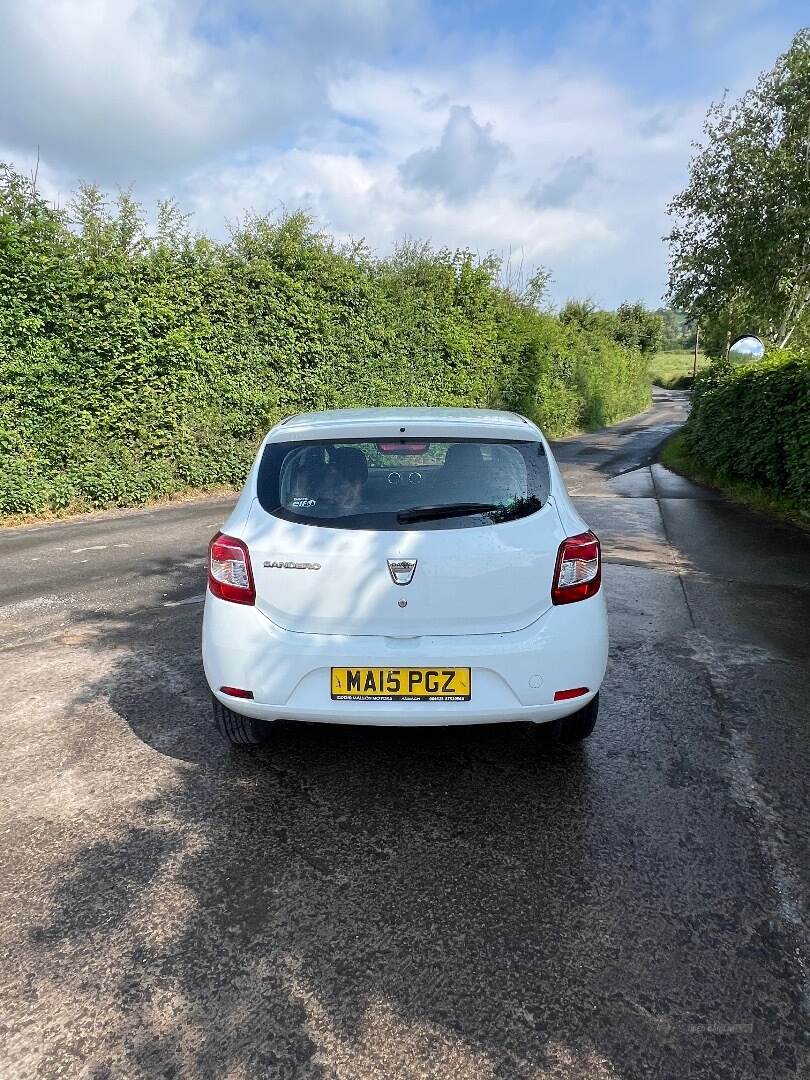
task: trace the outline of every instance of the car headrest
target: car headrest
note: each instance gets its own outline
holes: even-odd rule
[[[444,465],[454,471],[470,471],[479,469],[483,467],[483,456],[479,445],[472,443],[454,443],[448,447],[445,457]]]
[[[345,478],[351,482],[364,482],[368,476],[368,466],[365,454],[357,447],[338,447],[331,456],[332,462]]]

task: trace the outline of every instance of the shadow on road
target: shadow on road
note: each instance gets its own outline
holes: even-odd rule
[[[331,1075],[336,1060],[349,1075],[402,1075],[414,1068],[413,1054],[469,1074],[522,1075],[531,1065],[598,1064],[598,1033],[582,1027],[582,1004],[565,991],[566,971],[586,965],[603,993],[611,992],[611,942],[596,947],[588,913],[591,882],[583,861],[592,815],[588,754],[545,747],[523,727],[404,731],[293,725],[282,727],[268,750],[240,752],[226,748],[210,727],[208,697],[198,658],[199,610],[174,608],[159,616],[168,624],[157,633],[154,618],[109,619],[90,647],[112,658],[108,672],[74,702],[74,723],[94,725],[97,738],[114,739],[117,719],[124,720],[142,741],[177,760],[170,784],[139,801],[135,815],[55,868],[50,920],[33,931],[32,943],[60,964],[83,963],[86,979],[107,983],[109,1039],[125,1049],[125,1074],[246,1075]],[[163,650],[167,636],[174,642],[170,659]]]
[[[777,903],[747,802],[735,795],[729,725],[707,680],[708,661],[690,645],[692,626],[678,575],[668,572],[656,539],[632,550],[627,564],[606,567],[615,637],[599,728],[585,749],[546,747],[523,727],[407,730],[282,726],[266,751],[232,751],[214,733],[199,655],[202,580],[169,586],[158,607],[73,612],[63,639],[83,658],[64,667],[82,687],[58,722],[52,762],[36,757],[45,794],[78,761],[69,783],[100,789],[53,827],[57,839],[30,880],[25,906],[27,1015],[44,1024],[40,1074],[81,1076],[324,1077],[474,1076],[479,1077],[766,1077],[802,1074],[806,1012],[796,940]],[[148,573],[168,583],[179,560],[187,567],[200,551],[149,562]],[[35,810],[25,822],[33,846],[48,843]],[[628,507],[611,522],[616,536],[632,531]]]

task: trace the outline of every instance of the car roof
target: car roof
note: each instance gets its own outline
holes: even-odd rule
[[[333,410],[298,414],[282,421],[267,435],[270,441],[397,436],[438,438],[442,436],[526,440],[536,440],[540,433],[534,424],[516,413],[497,410],[470,408],[377,408]]]

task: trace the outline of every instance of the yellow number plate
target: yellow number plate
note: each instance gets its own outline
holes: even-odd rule
[[[336,667],[331,669],[331,696],[333,700],[366,700],[389,701],[415,700],[432,701],[445,700],[468,701],[471,696],[471,668],[377,668],[356,668]]]

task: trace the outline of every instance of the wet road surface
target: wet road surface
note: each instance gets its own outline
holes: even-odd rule
[[[608,431],[559,442],[557,454],[582,513],[604,539],[612,644],[597,731],[583,748],[551,747],[523,727],[407,731],[306,727],[282,729],[268,751],[234,752],[214,736],[199,658],[203,553],[230,500],[216,500],[0,532],[0,674],[5,712],[0,813],[0,1071],[2,1077],[357,1077],[762,1078],[810,1075],[810,828],[807,809],[810,792],[810,545],[806,534],[745,511],[650,464],[662,439],[682,421],[686,405],[680,394],[660,391],[650,412]]]

